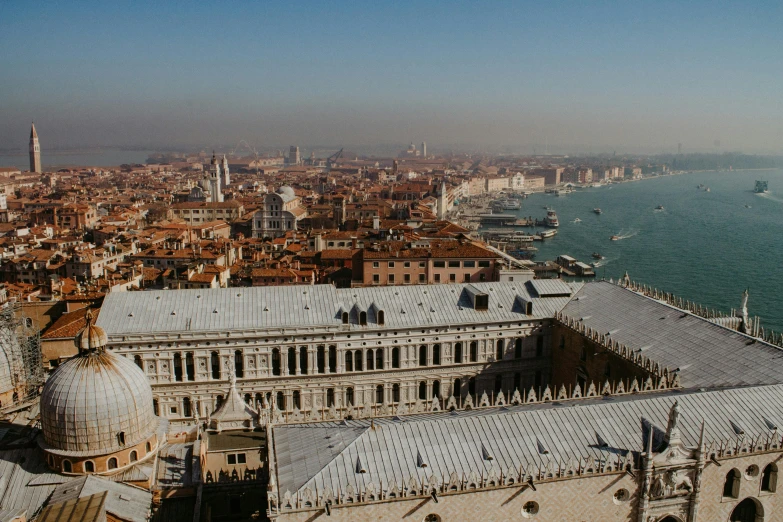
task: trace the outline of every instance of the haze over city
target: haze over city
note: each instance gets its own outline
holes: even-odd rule
[[[243,139],[260,148],[297,144],[347,145],[359,150],[426,139],[432,147],[503,148],[516,152],[674,152],[680,142],[686,151],[780,153],[783,140],[783,108],[779,93],[783,78],[783,38],[779,29],[783,8],[779,2],[532,3],[398,2],[380,5],[359,2],[249,3],[61,3],[42,6],[27,2],[5,2],[0,6],[1,66],[6,75],[0,87],[0,149],[25,149],[31,119],[45,132],[48,150],[77,147],[220,147]]]

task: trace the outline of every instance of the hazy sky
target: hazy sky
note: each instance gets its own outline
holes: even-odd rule
[[[686,150],[710,150],[719,139],[723,150],[783,153],[783,2],[596,2],[452,2],[437,2],[79,2],[3,1],[0,5],[0,148],[26,147],[30,121],[34,119],[45,148],[90,145],[141,145],[156,149],[185,144],[211,147],[244,139],[260,148],[291,143],[357,146],[427,140],[431,147],[459,144],[509,146],[525,151],[546,144],[597,151],[673,151],[680,141]]]

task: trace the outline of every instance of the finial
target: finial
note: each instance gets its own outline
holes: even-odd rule
[[[89,307],[85,315],[85,319],[86,323],[85,327],[88,328],[91,326],[94,318],[91,307],[90,309]]]
[[[231,388],[234,389],[236,388],[236,377],[235,373],[231,372],[230,375],[229,379]]]
[[[680,440],[680,431],[678,425],[679,418],[680,412],[678,401],[676,399],[669,412],[669,417],[666,435],[666,440],[670,442]]]

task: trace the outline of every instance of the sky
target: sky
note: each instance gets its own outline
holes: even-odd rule
[[[244,140],[260,150],[291,144],[364,148],[427,141],[430,150],[460,148],[538,152],[673,152],[681,142],[685,151],[736,151],[783,154],[783,2],[515,1],[466,2],[455,1],[340,2],[175,2],[0,2],[0,149],[26,149],[30,122],[35,121],[43,148],[135,146],[158,150],[170,147],[220,147]]]

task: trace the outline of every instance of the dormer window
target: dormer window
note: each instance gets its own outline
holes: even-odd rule
[[[475,296],[475,302],[474,309],[478,311],[484,311],[488,310],[488,294],[479,294]]]
[[[383,310],[379,310],[377,313],[377,322],[380,326],[385,324],[385,314]]]
[[[348,324],[349,322],[349,316],[348,312],[343,312],[342,315],[342,323],[344,324]]]

